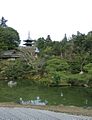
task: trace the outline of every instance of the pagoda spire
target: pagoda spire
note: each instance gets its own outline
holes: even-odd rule
[[[28,31],[28,40],[31,40],[30,35],[30,31]]]

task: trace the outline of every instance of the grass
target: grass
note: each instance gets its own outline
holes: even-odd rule
[[[19,98],[22,97],[24,101],[25,100],[32,100],[36,99],[37,95],[38,96],[43,100],[47,100],[49,103],[49,105],[61,105],[61,104],[65,105],[82,106],[92,106],[92,88],[88,88],[74,87],[46,87],[40,86],[33,84],[31,83],[33,82],[28,81],[24,80],[26,81],[18,81],[18,85],[12,88],[11,88],[7,86],[7,82],[1,81],[0,82],[0,102],[15,102],[19,101]],[[61,92],[63,93],[63,97],[61,97]],[[86,105],[86,101],[87,99],[87,103]]]

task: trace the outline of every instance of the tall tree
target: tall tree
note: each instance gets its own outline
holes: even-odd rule
[[[46,41],[49,42],[53,41],[51,40],[51,36],[49,35],[47,35]]]
[[[74,60],[78,62],[80,65],[80,71],[82,72],[83,71],[83,67],[85,64],[87,57],[88,59],[89,53],[87,49],[86,51],[87,47],[87,44],[86,46],[87,40],[87,36],[86,35],[81,33],[80,33],[78,30],[77,35],[72,35],[72,40],[74,44],[72,45],[74,45],[73,48],[73,53],[75,53],[75,57]]]
[[[61,42],[61,54],[64,58],[66,55],[66,51],[67,41],[67,37],[65,33],[64,37]]]

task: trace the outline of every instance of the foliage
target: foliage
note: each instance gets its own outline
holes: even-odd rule
[[[20,41],[18,32],[14,29],[9,27],[3,28],[4,27],[0,27],[0,50],[1,50],[13,49],[19,46]]]
[[[84,70],[90,74],[92,74],[92,63],[90,63],[84,66]]]
[[[88,84],[88,81],[90,81],[90,76],[88,75],[90,72],[91,74],[91,67],[88,66],[88,65],[92,60],[92,31],[88,32],[88,34],[87,35],[83,34],[78,31],[77,34],[78,35],[72,35],[72,36],[68,41],[66,34],[65,35],[62,41],[52,41],[50,36],[47,36],[46,41],[44,38],[43,43],[43,47],[40,47],[41,44],[38,45],[42,52],[40,53],[43,57],[47,55],[48,57],[49,58],[45,61],[44,68],[46,75],[48,78],[55,82],[55,79],[52,80],[51,78],[55,78],[55,76],[60,76],[60,83],[61,81],[61,77],[63,80],[66,79],[66,83],[68,83],[70,82],[75,85],[79,85]],[[83,75],[79,75],[80,71],[84,71]],[[47,38],[50,38],[48,41]],[[41,57],[40,59],[42,59]],[[88,72],[88,74],[86,73]]]
[[[8,79],[6,80],[15,80],[13,81],[23,79],[28,79],[27,75],[29,74],[32,68],[32,66],[30,66],[27,64],[19,60],[14,60],[16,61],[10,61],[12,62],[8,61],[6,64],[6,66],[4,69],[2,65],[3,73],[4,77]]]
[[[86,84],[87,86],[88,82],[87,75],[73,74],[75,75],[71,74],[73,75],[69,75],[67,79],[67,82],[73,86],[84,86]]]
[[[47,71],[51,72],[58,71],[67,71],[69,68],[69,66],[67,62],[63,59],[59,57],[54,57],[50,58],[48,61],[47,59],[46,66]]]
[[[60,75],[55,72],[53,75],[52,80],[54,81],[52,83],[56,84],[54,85],[59,85],[61,77],[60,79]]]
[[[12,61],[6,64],[2,62],[0,62],[0,64],[3,64],[0,67],[0,75],[4,77],[10,79],[8,80],[12,80],[19,79],[17,80],[24,79],[33,80],[38,84],[50,86],[52,84],[59,85],[63,84],[80,85],[85,86],[85,84],[89,86],[92,86],[92,75],[91,77],[92,71],[92,31],[89,31],[87,35],[77,32],[77,35],[71,35],[73,36],[69,39],[67,39],[66,33],[62,41],[52,41],[51,37],[49,34],[46,39],[42,37],[37,39],[36,42],[36,48],[37,46],[40,52],[37,59],[31,59],[31,53],[27,55],[26,54],[27,59],[31,62],[25,62],[21,60],[17,59],[19,60]],[[20,42],[19,37],[17,31],[11,28],[5,27],[7,28],[0,28],[0,49],[3,50],[12,49],[17,48]],[[83,74],[79,74],[81,70],[82,72],[83,70]]]

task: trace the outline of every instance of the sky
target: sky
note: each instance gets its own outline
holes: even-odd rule
[[[3,15],[4,18],[8,20],[7,25],[17,30],[20,36],[21,41],[25,40],[28,36],[28,32],[30,31],[30,37],[33,39],[39,39],[37,38],[42,37],[46,38],[48,34],[49,35],[50,35],[52,40],[59,41],[60,41],[63,39],[65,32],[68,38],[71,37],[72,34],[76,34],[78,30],[79,31],[86,34],[90,31],[92,31],[92,0],[0,0],[0,19]]]

